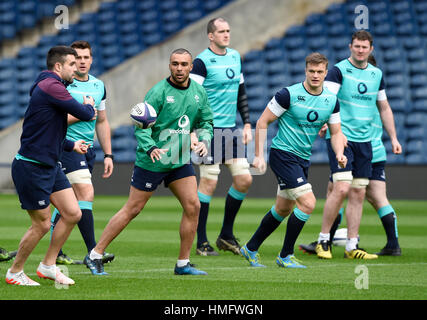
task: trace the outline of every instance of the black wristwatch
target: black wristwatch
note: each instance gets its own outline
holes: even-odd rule
[[[114,160],[114,155],[112,154],[104,154],[104,159],[107,158],[112,158],[110,159]]]

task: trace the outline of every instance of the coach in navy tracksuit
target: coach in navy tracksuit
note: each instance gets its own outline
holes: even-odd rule
[[[65,139],[67,128],[67,113],[83,121],[93,120],[96,116],[93,98],[89,97],[84,97],[84,104],[81,104],[71,97],[65,87],[72,82],[76,66],[75,58],[77,55],[74,49],[63,46],[58,46],[50,49],[47,56],[47,70],[40,73],[30,91],[30,102],[24,117],[23,130],[21,137],[21,146],[12,164],[12,177],[23,209],[28,211],[32,224],[20,242],[18,253],[11,267],[6,273],[6,282],[11,284],[24,285],[40,285],[28,277],[23,271],[25,261],[43,236],[47,233],[50,227],[50,201],[60,210],[63,218],[61,224],[57,224],[44,260],[40,264],[36,272],[39,277],[54,280],[64,285],[74,284],[73,280],[67,277],[56,268],[55,263],[58,252],[69,235],[75,224],[79,221],[81,214],[77,201],[70,185],[58,162],[62,150],[85,153],[87,148],[83,140],[75,142]]]

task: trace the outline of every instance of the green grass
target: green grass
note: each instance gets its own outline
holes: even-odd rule
[[[42,286],[37,288],[26,288],[6,285],[4,281],[0,281],[0,300],[55,299],[68,300],[112,299],[121,300],[242,300],[329,299],[355,300],[360,299],[427,299],[427,217],[425,213],[427,202],[415,201],[393,201],[392,204],[398,214],[399,239],[403,254],[401,257],[382,257],[374,261],[358,261],[343,259],[343,247],[334,247],[334,258],[329,261],[319,260],[316,256],[304,254],[296,248],[296,256],[309,268],[300,270],[287,270],[277,267],[275,259],[282,246],[287,220],[265,242],[260,249],[261,261],[267,268],[251,268],[244,259],[229,252],[223,252],[217,257],[197,257],[193,247],[191,261],[197,264],[199,268],[208,272],[208,276],[192,277],[182,277],[173,275],[173,268],[177,258],[179,243],[178,231],[181,214],[179,204],[175,198],[153,196],[145,209],[112,243],[106,251],[116,254],[116,259],[104,268],[111,275],[103,277],[93,277],[85,266],[75,265],[68,267],[69,274],[76,281],[76,285],[65,289],[58,289],[52,282],[40,280]],[[16,196],[0,194],[0,246],[12,250],[16,249],[21,238],[29,226],[29,217],[20,207]],[[256,229],[261,219],[273,203],[274,199],[246,199],[236,220],[234,233],[245,243]],[[370,206],[366,204],[360,230],[361,244],[368,252],[376,252],[385,245],[385,234],[378,216]],[[98,239],[110,218],[126,202],[126,197],[112,196],[97,196],[94,204],[96,235]],[[317,206],[296,243],[307,243],[316,239],[320,229],[323,200],[318,200]],[[208,222],[208,238],[214,243],[222,223],[224,199],[214,198],[211,203],[211,209]],[[76,259],[83,259],[86,247],[76,226],[64,247],[65,253]],[[45,254],[49,239],[47,234],[36,248],[25,265],[25,272],[36,281],[35,270]],[[356,289],[355,282],[357,277],[356,268],[359,264],[367,267],[369,285],[368,289]],[[11,262],[2,262],[0,266],[0,277],[4,276]]]

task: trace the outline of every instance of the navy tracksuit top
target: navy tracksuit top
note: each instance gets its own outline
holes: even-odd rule
[[[67,130],[67,114],[69,113],[75,117],[83,121],[89,121],[94,115],[93,107],[89,104],[81,104],[71,97],[66,88],[66,84],[58,75],[51,71],[43,71],[38,76],[35,82],[30,89],[30,98],[29,105],[24,115],[23,130],[20,140],[21,146],[18,153],[23,156],[40,162],[53,167],[58,161],[63,150],[72,151],[75,142],[65,139]]]

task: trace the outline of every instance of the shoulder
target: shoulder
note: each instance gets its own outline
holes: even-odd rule
[[[38,87],[44,92],[49,95],[57,99],[62,100],[67,100],[71,98],[71,97],[64,84],[60,81],[54,78],[48,78],[43,80],[38,83]]]

